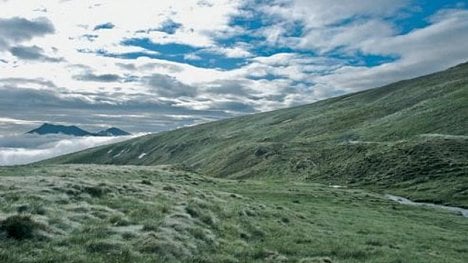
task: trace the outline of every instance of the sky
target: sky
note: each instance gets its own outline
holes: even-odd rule
[[[219,119],[305,104],[326,98],[379,86],[445,69],[468,60],[468,2],[459,0],[340,0],[160,0],[156,1],[114,0],[30,0],[26,1],[0,0],[0,139],[25,132],[45,122],[77,125],[91,131],[97,131],[104,127],[115,126],[131,132],[157,132]]]

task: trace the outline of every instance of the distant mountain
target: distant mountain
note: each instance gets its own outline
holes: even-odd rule
[[[29,134],[37,134],[41,135],[54,134],[59,134],[82,137],[83,136],[121,136],[130,135],[130,133],[114,127],[94,133],[89,132],[80,128],[76,126],[68,126],[45,123],[39,127],[26,133]]]
[[[131,134],[127,132],[118,128],[113,127],[111,128],[97,132],[95,135],[98,136],[124,136],[129,135]]]
[[[74,126],[55,125],[53,124],[45,123],[39,127],[28,132],[26,133],[29,134],[37,134],[41,135],[54,134],[61,134],[75,136],[93,136],[93,134],[78,127]]]

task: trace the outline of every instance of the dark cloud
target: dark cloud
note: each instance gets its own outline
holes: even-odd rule
[[[44,35],[54,33],[55,31],[54,27],[50,21],[46,18],[39,18],[31,20],[26,19],[17,17],[6,19],[0,18],[0,49],[8,48],[12,44],[19,43],[23,41],[28,41],[35,37],[44,36]]]
[[[75,75],[73,78],[77,80],[84,81],[104,82],[117,82],[121,81],[122,78],[118,75],[114,74],[106,74],[98,75],[91,73],[84,73],[86,74],[79,75]]]
[[[131,132],[154,132],[166,130],[211,120],[222,119],[233,115],[223,109],[221,104],[216,109],[204,110],[196,110],[188,107],[178,106],[176,102],[169,99],[160,100],[158,95],[150,95],[146,94],[132,95],[121,93],[75,93],[60,91],[53,89],[43,89],[39,90],[6,84],[2,86],[0,79],[0,110],[2,118],[19,119],[25,119],[33,121],[74,124],[89,130],[98,130],[102,125],[115,126]],[[38,125],[34,123],[26,124],[22,122],[5,126],[0,125],[0,134],[4,134],[21,131],[26,132]]]
[[[140,69],[147,70],[151,70],[159,68],[166,69],[173,73],[183,72],[181,71],[185,70],[180,66],[174,64],[160,63],[146,63],[141,66]]]
[[[115,27],[115,25],[109,22],[107,23],[97,25],[94,27],[94,31],[106,29],[111,29]]]
[[[26,111],[31,110],[37,111],[41,107],[55,107],[53,106],[62,107],[77,107],[84,106],[90,102],[78,96],[76,97],[59,95],[55,90],[23,88],[13,87],[9,85],[0,86],[0,107],[0,112],[5,113],[13,109]]]
[[[117,66],[121,68],[126,70],[133,71],[139,70],[140,71],[144,70],[165,69],[172,73],[175,73],[182,72],[184,69],[180,66],[174,64],[160,63],[146,63],[142,65],[137,67],[135,64],[131,63],[116,63]]]
[[[176,22],[171,19],[166,19],[157,30],[169,34],[175,34],[178,29],[183,25],[181,24]]]
[[[223,110],[228,112],[241,113],[251,113],[256,112],[255,108],[253,106],[243,102],[235,101],[227,101],[225,102],[217,102],[210,108],[214,109]]]
[[[247,88],[249,86],[250,82],[247,80],[235,80],[227,79],[225,80],[219,80],[211,82],[206,84],[207,88],[207,92],[217,94],[228,94],[241,96],[245,96],[252,95],[252,91]]]
[[[125,69],[130,71],[134,71],[138,69],[137,68],[135,64],[131,63],[116,63],[116,66],[121,67],[119,68]]]
[[[98,37],[98,35],[94,34],[85,34],[81,36],[83,37],[81,38],[84,38],[91,42],[95,41]]]
[[[186,96],[187,97],[191,97],[196,96],[197,92],[196,88],[185,84],[179,81],[175,78],[167,75],[159,74],[153,74],[153,75],[143,78],[143,82],[153,91],[154,91],[159,95],[165,97],[170,97],[170,98]]]
[[[46,62],[59,62],[63,61],[63,58],[58,58],[50,57],[44,54],[44,50],[41,48],[37,46],[16,46],[9,49],[10,53],[16,57],[23,60],[48,61]]]

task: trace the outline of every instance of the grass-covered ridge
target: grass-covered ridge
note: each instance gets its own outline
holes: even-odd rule
[[[51,163],[82,163],[146,165],[175,164],[210,176],[234,178],[262,178],[305,179],[320,182],[358,186],[364,186],[381,191],[385,190],[415,199],[468,207],[468,141],[468,64],[463,64],[445,71],[414,79],[402,81],[383,87],[329,99],[304,106],[230,119],[143,137],[113,145],[100,147],[54,159]]]
[[[326,185],[302,182],[263,180],[234,180],[213,178],[178,170],[168,166],[108,166],[86,165],[59,165],[55,166],[29,166],[0,169],[0,262],[233,262],[419,262],[465,262],[468,255],[467,243],[468,219],[442,210],[401,205],[388,200],[381,195],[350,188],[334,188]]]

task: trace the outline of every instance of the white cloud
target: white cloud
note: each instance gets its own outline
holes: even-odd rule
[[[138,135],[117,137],[78,137],[58,136],[28,135],[20,135],[16,136],[0,137],[0,165],[15,165],[31,163],[61,155],[70,153],[101,145],[118,142],[121,141],[136,137]]]
[[[356,49],[361,42],[369,40],[381,40],[382,38],[392,36],[395,32],[390,23],[375,19],[375,20],[358,21],[342,26],[322,28],[320,29],[310,29],[299,42],[297,46],[302,49],[318,50],[322,53],[330,51],[338,47],[345,47],[345,49],[352,51]]]
[[[34,124],[38,124],[42,123],[41,121],[37,121],[27,120],[18,119],[10,118],[0,117],[0,124],[29,124],[27,125]]]
[[[467,60],[467,10],[444,10],[428,19],[429,26],[400,35],[392,20],[403,8],[409,8],[410,0],[344,0],[339,2],[322,0],[280,0],[266,1],[240,0],[218,0],[142,1],[137,4],[129,0],[115,1],[111,0],[49,1],[30,0],[26,3],[19,1],[0,1],[0,21],[26,21],[42,24],[43,31],[23,30],[21,39],[13,39],[11,29],[0,26],[0,36],[9,36],[8,43],[0,47],[0,97],[3,122],[0,132],[18,130],[18,125],[30,128],[33,123],[11,121],[15,119],[55,121],[81,121],[94,127],[104,120],[115,125],[127,125],[130,117],[118,123],[116,118],[103,118],[108,115],[125,116],[147,116],[138,120],[138,127],[155,128],[149,123],[171,128],[175,125],[185,125],[253,111],[262,111],[302,104],[348,92],[364,89],[443,69]],[[160,44],[177,43],[195,47],[171,61],[170,53],[165,59],[150,58],[162,54],[140,47],[122,45],[123,40],[147,37],[151,42]],[[366,63],[351,63],[345,58],[336,58],[337,49],[344,56],[376,55],[396,57],[396,61],[376,66],[358,66]],[[218,54],[212,57],[236,58],[245,62],[231,69],[207,68],[196,65],[204,64],[207,54]],[[260,19],[265,25],[254,31],[230,23],[233,15],[245,16],[249,19]],[[144,53],[149,56],[129,59],[108,56],[125,53]],[[194,117],[185,122],[164,118],[170,115],[190,116]],[[94,30],[96,26],[109,23],[115,26],[111,29]],[[178,25],[167,32],[161,32],[169,24]],[[248,34],[246,39],[238,38],[236,42],[228,38]],[[245,4],[251,5],[251,11],[241,8]],[[12,51],[11,46],[21,47]]]
[[[277,15],[292,21],[304,21],[306,28],[318,28],[325,27],[336,24],[346,19],[358,17],[387,17],[392,15],[401,8],[408,4],[411,0],[395,0],[391,1],[385,0],[344,0],[340,1],[318,0],[294,0],[288,1],[278,0],[276,5],[266,4],[262,10],[272,15]]]
[[[398,80],[414,77],[444,69],[466,61],[468,57],[468,50],[465,45],[468,41],[468,11],[464,10],[458,10],[435,15],[432,20],[433,24],[421,29],[415,30],[405,35],[385,38],[374,41],[368,41],[361,44],[362,51],[369,54],[392,55],[396,55],[401,58],[393,62],[373,67],[355,67],[351,66],[343,67],[337,70],[332,74],[326,76],[318,77],[316,81],[328,87],[339,87],[347,92],[361,90],[386,84]]]

